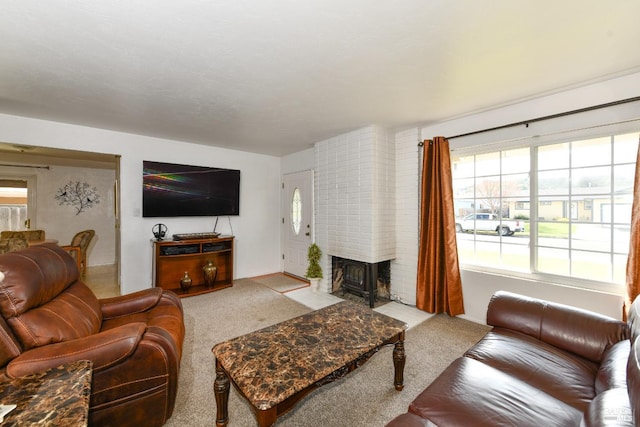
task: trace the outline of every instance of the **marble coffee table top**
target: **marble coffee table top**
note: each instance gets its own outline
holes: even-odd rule
[[[218,344],[212,349],[214,356],[250,403],[260,410],[269,409],[291,396],[326,377],[366,354],[376,350],[406,329],[405,323],[374,311],[360,304],[344,301]]]
[[[90,397],[92,376],[92,363],[87,360],[81,360],[35,374],[17,378],[0,383],[0,404],[16,404],[16,408],[3,418],[2,426],[52,425],[66,427],[86,426],[88,422],[89,401]]]

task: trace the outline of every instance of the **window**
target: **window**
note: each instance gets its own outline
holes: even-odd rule
[[[295,188],[292,195],[291,206],[291,224],[295,235],[299,235],[300,231],[302,212],[302,206],[301,193],[299,188]]]
[[[507,148],[498,151],[461,154],[452,153],[453,184],[459,258],[462,264],[473,265],[488,269],[500,269],[539,277],[554,276],[553,280],[572,284],[590,282],[601,288],[624,284],[629,241],[635,162],[640,132],[635,132],[545,145]],[[480,220],[479,212],[489,219]]]

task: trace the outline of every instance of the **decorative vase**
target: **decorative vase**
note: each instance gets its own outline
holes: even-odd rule
[[[183,276],[180,281],[180,284],[181,288],[184,292],[188,292],[188,291],[192,284],[192,280],[189,275],[188,272],[185,271]]]
[[[205,266],[203,266],[204,280],[206,288],[209,289],[213,287],[217,274],[217,267],[213,265],[212,261],[209,260]]]
[[[309,278],[310,286],[312,292],[317,292],[319,288],[319,283],[321,279],[319,278]]]

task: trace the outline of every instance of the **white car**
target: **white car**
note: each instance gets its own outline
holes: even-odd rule
[[[462,219],[456,221],[456,231],[459,232],[476,230],[477,231],[494,231],[503,236],[508,236],[512,235],[516,232],[521,232],[525,231],[524,222],[520,220],[510,220],[503,218],[499,218],[497,214],[483,213],[477,213],[468,215]]]

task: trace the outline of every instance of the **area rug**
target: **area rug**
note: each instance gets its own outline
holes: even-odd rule
[[[362,366],[341,379],[312,392],[276,422],[278,427],[316,427],[320,425],[331,427],[383,426],[398,414],[405,412],[409,404],[441,371],[485,334],[488,328],[465,320],[437,315],[407,331],[405,345],[407,359],[404,373],[405,389],[399,392],[393,388],[392,347],[385,347]],[[179,380],[179,388],[173,415],[166,425],[173,427],[215,425],[216,411],[213,384],[215,377],[214,359],[210,349],[218,342],[277,323],[311,311],[307,307],[294,301],[253,279],[236,280],[233,287],[210,293],[182,299],[185,314],[186,334]],[[229,427],[256,426],[255,416],[246,400],[232,386],[229,398]]]
[[[254,281],[270,288],[278,292],[282,293],[297,289],[304,287],[309,286],[308,282],[280,273],[273,274],[250,278]]]

